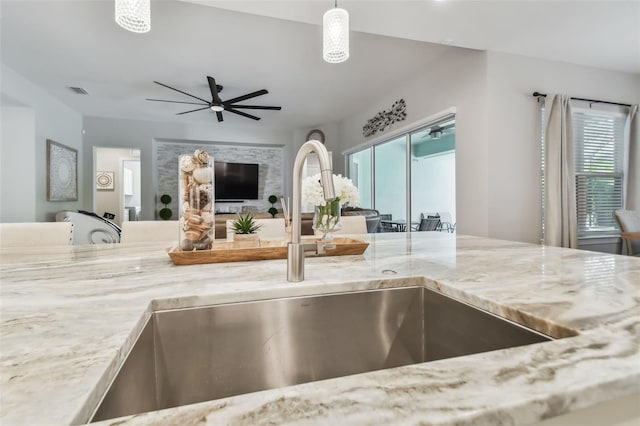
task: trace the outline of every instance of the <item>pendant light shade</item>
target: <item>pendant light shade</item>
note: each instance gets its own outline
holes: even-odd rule
[[[145,33],[150,31],[150,0],[115,0],[115,20],[118,25],[127,30],[138,33]]]
[[[333,63],[338,63],[346,61],[349,57],[349,15],[347,11],[340,8],[336,7],[324,13],[323,20],[323,58],[326,62]]]

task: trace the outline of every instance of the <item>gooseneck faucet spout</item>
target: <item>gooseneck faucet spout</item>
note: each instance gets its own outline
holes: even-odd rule
[[[321,172],[321,185],[323,189],[323,193],[325,201],[330,201],[335,198],[335,194],[333,182],[333,174],[328,152],[323,144],[316,140],[310,140],[303,144],[299,150],[296,156],[293,169],[293,194],[292,217],[292,226],[291,241],[288,245],[287,272],[287,280],[291,282],[299,282],[304,280],[304,261],[305,251],[314,251],[317,253],[322,253],[324,249],[324,242],[317,242],[310,244],[305,244],[301,243],[301,202],[302,170],[306,157],[312,152],[316,153],[319,160]]]

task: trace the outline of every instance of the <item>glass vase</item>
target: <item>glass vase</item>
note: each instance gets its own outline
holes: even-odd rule
[[[179,242],[180,250],[184,251],[203,250],[211,249],[215,235],[214,196],[214,160],[206,151],[196,150],[193,155],[183,155],[179,157]]]
[[[326,203],[324,206],[320,205],[316,205],[314,210],[313,229],[323,234],[321,238],[325,241],[333,241],[333,232],[342,228],[341,219],[341,208],[342,206],[340,200],[334,200]]]

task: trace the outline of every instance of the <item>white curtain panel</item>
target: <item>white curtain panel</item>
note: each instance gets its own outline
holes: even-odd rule
[[[623,192],[624,196],[624,208],[628,210],[640,211],[640,149],[638,135],[639,137],[640,120],[637,119],[638,105],[631,105],[625,126],[624,138],[625,136],[625,156]]]
[[[545,245],[573,248],[577,248],[577,223],[575,185],[573,139],[570,100],[569,96],[548,94],[545,101],[545,127],[544,132],[545,154],[545,207],[544,211]]]

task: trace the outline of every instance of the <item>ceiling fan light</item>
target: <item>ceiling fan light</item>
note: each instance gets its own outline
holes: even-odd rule
[[[221,105],[213,105],[209,108],[213,111],[216,112],[220,112],[224,111],[224,107]]]
[[[115,20],[118,25],[127,30],[138,33],[144,33],[149,32],[151,27],[150,22],[150,0],[115,0]]]
[[[429,133],[429,136],[433,139],[439,139],[442,135],[442,129],[438,127],[434,127]]]
[[[349,15],[347,11],[341,8],[336,7],[326,12],[323,17],[323,58],[326,62],[333,63],[338,63],[346,61],[349,57]]]

